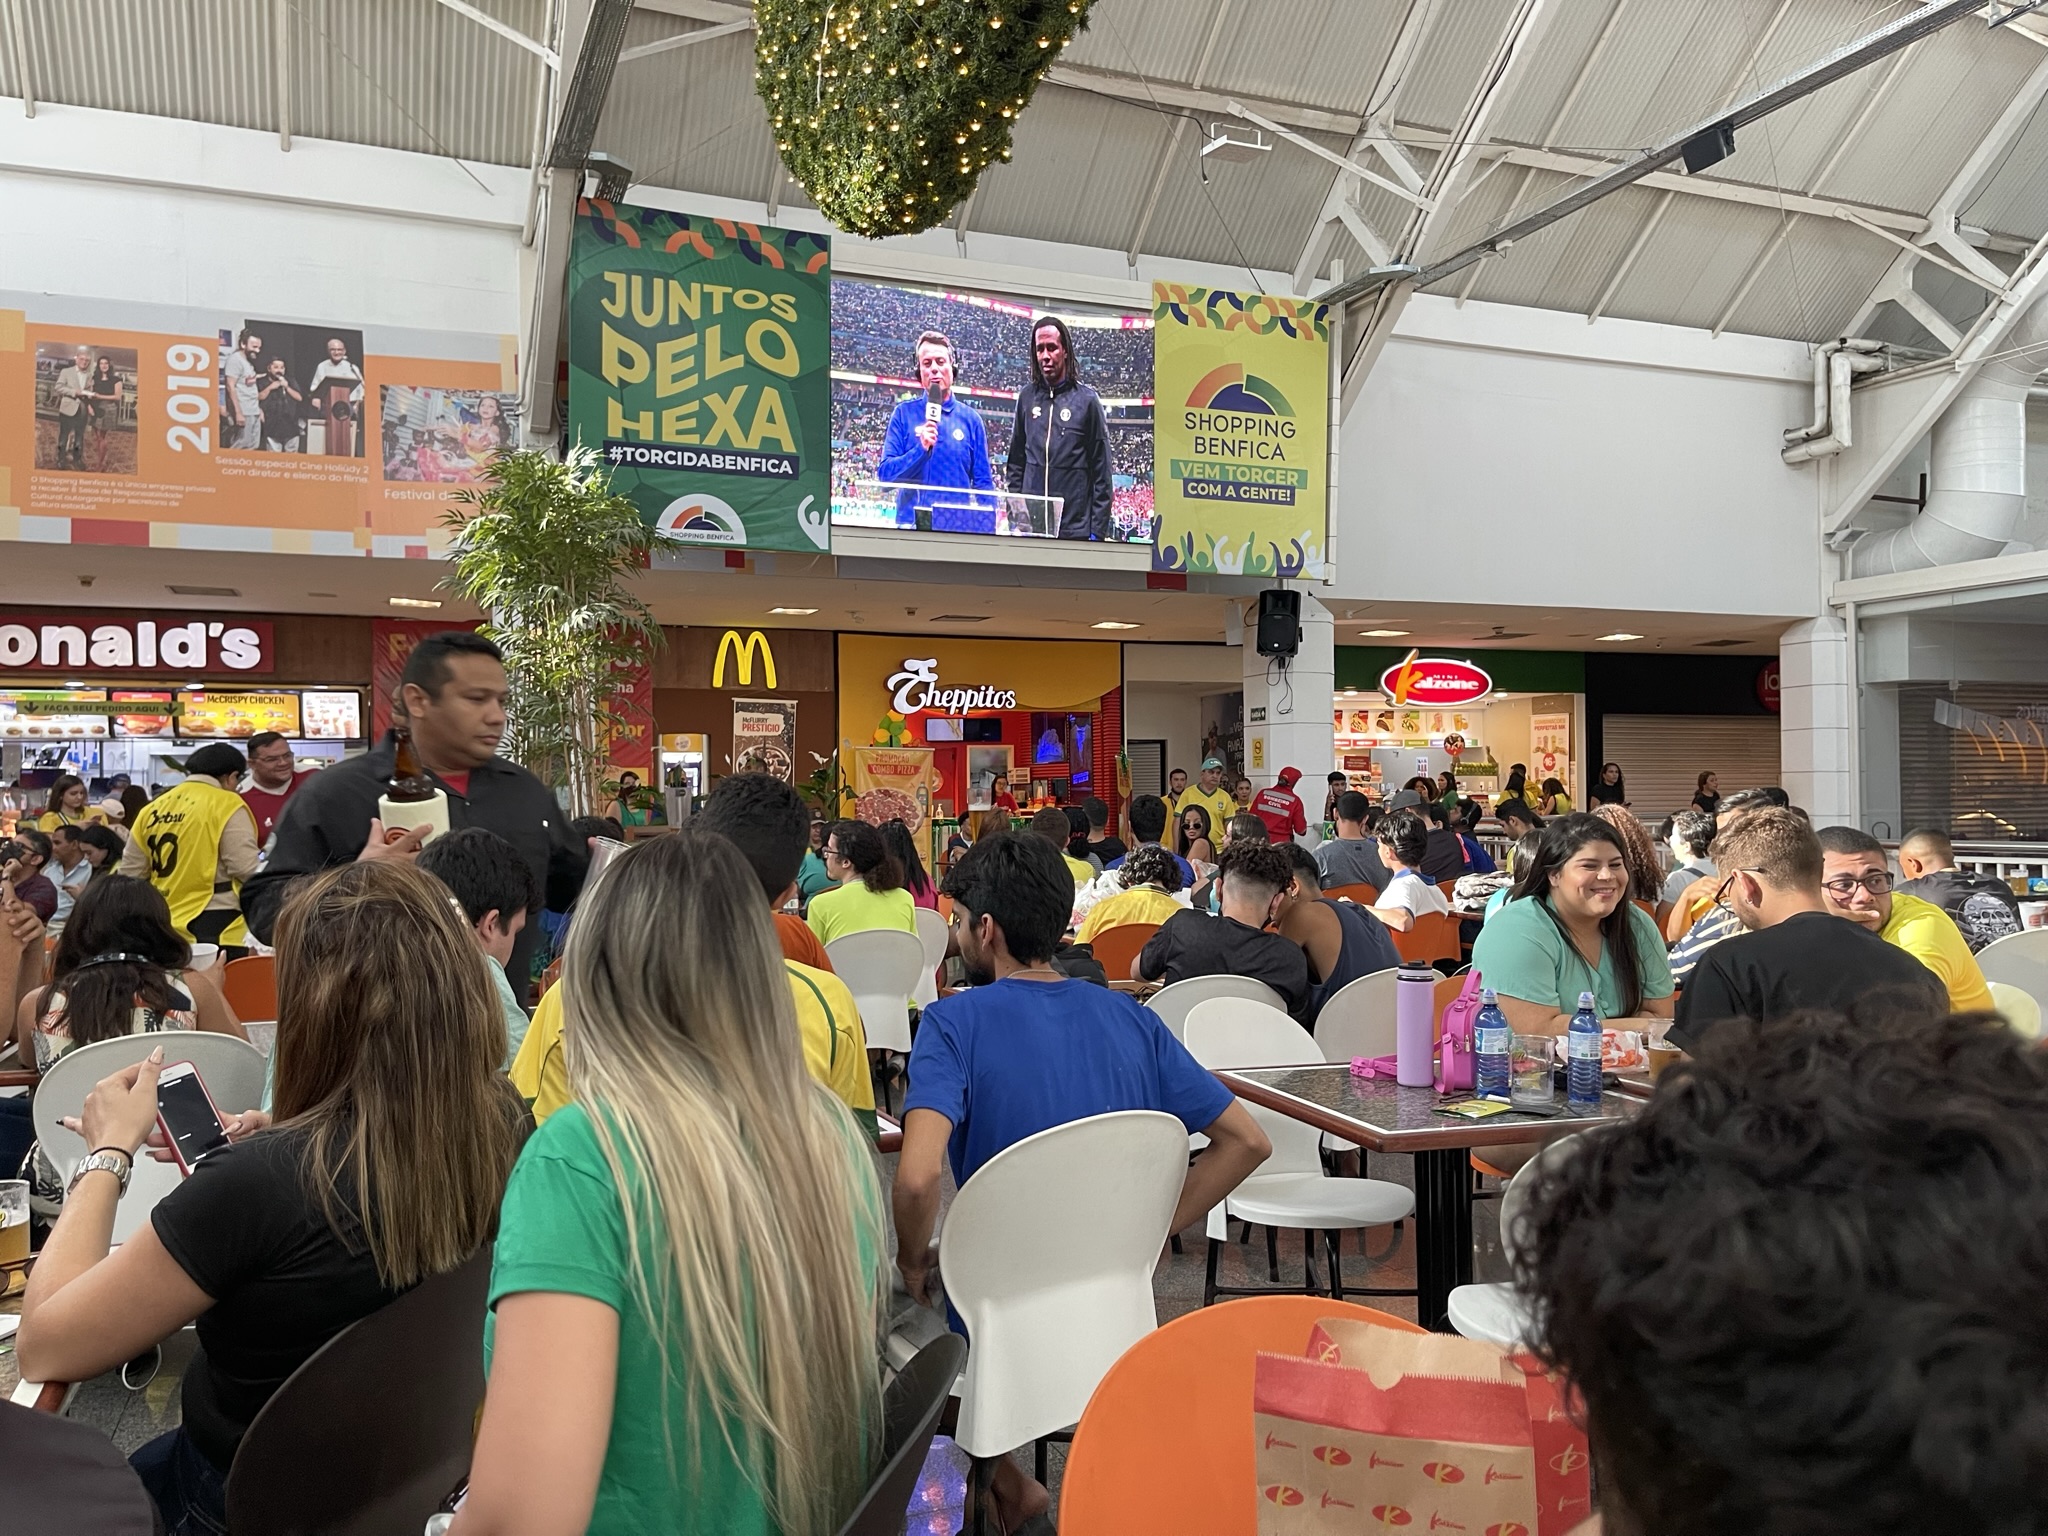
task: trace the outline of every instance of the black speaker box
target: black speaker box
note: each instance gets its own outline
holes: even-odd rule
[[[1256,648],[1259,655],[1292,657],[1297,653],[1299,646],[1300,595],[1298,591],[1283,589],[1268,589],[1259,594]]]

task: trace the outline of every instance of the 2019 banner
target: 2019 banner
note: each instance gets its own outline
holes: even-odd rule
[[[569,267],[569,426],[573,438],[600,449],[616,489],[633,500],[650,523],[677,543],[818,552],[828,548],[831,461],[829,382],[830,244],[825,236],[582,198]]]
[[[1324,576],[1327,512],[1329,337],[1326,306],[1303,300],[1155,282],[1153,290],[1156,420],[1154,479],[1158,526],[1154,566],[1168,570],[1308,578]]]

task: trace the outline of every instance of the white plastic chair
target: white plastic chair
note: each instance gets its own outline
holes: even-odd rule
[[[123,1036],[71,1049],[50,1068],[36,1088],[31,1115],[40,1148],[66,1185],[79,1161],[89,1149],[82,1137],[62,1127],[61,1119],[78,1115],[88,1094],[99,1081],[163,1048],[165,1062],[191,1061],[218,1108],[226,1115],[257,1108],[263,1095],[266,1061],[254,1046],[233,1036],[199,1031],[164,1031]],[[122,1243],[147,1221],[152,1207],[182,1180],[176,1165],[138,1156],[128,1189],[117,1206],[112,1241]]]
[[[1464,1337],[1485,1341],[1512,1352],[1523,1346],[1530,1322],[1527,1308],[1511,1282],[1469,1284],[1455,1287],[1448,1296],[1447,1315],[1454,1330]],[[1570,1152],[1578,1137],[1570,1135],[1547,1145],[1517,1171],[1502,1193],[1498,1213],[1502,1249],[1511,1271],[1522,1245],[1521,1224],[1539,1168]]]
[[[1158,1326],[1152,1277],[1186,1176],[1186,1129],[1174,1116],[1154,1111],[1125,1111],[1069,1122],[1005,1148],[972,1176],[950,1205],[941,1231],[939,1264],[948,1298],[966,1326],[971,1346],[962,1382],[956,1443],[982,1463],[1077,1422],[1097,1384],[1126,1349]]]
[[[923,946],[924,966],[911,1001],[921,1009],[938,1001],[938,968],[944,963],[949,939],[949,924],[936,910],[920,907],[915,910],[918,936]]]
[[[1272,1229],[1303,1230],[1306,1289],[1315,1294],[1313,1235],[1400,1223],[1415,1211],[1414,1193],[1400,1185],[1378,1180],[1328,1177],[1320,1160],[1321,1133],[1314,1127],[1257,1105],[1245,1104],[1272,1144],[1272,1155],[1208,1216],[1209,1249],[1204,1306],[1220,1295],[1268,1293],[1220,1287],[1216,1280],[1220,1241],[1227,1239],[1227,1216]],[[1315,1040],[1281,1011],[1239,999],[1209,999],[1188,1014],[1186,1046],[1199,1063],[1210,1070],[1324,1064]],[[1410,1295],[1413,1291],[1343,1287],[1334,1236],[1325,1239],[1331,1267],[1331,1295]]]
[[[1184,1039],[1186,1018],[1196,1004],[1215,998],[1238,998],[1262,1003],[1286,1015],[1286,1001],[1270,986],[1253,978],[1219,974],[1186,979],[1166,986],[1146,1000],[1145,1006],[1159,1016],[1176,1039]]]
[[[1391,968],[1354,979],[1325,1001],[1315,1018],[1315,1039],[1327,1062],[1346,1064],[1358,1057],[1372,1058],[1396,1053],[1396,970]]]
[[[2016,1033],[2024,1039],[2036,1041],[2041,1038],[2043,1022],[2041,1005],[2033,995],[2010,983],[1993,981],[1989,983],[1997,1010]]]
[[[2027,930],[1995,941],[1976,954],[1977,963],[1987,981],[2012,986],[2026,993],[2038,1003],[2048,999],[2048,928]]]
[[[925,967],[925,943],[917,934],[896,930],[869,930],[844,935],[825,946],[833,969],[855,995],[868,1048],[906,1053],[911,1049],[908,1001],[918,985],[919,972]]]

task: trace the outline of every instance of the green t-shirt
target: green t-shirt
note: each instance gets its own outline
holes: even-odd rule
[[[588,1536],[630,1536],[659,1531],[666,1535],[777,1536],[761,1495],[766,1467],[743,1467],[726,1444],[744,1445],[737,1422],[722,1425],[707,1407],[699,1406],[698,1470],[693,1479],[690,1447],[686,1439],[683,1377],[672,1367],[664,1394],[661,1344],[636,1296],[627,1256],[623,1208],[586,1108],[574,1101],[548,1118],[522,1149],[504,1196],[489,1295],[492,1308],[508,1294],[541,1291],[588,1297],[618,1312],[620,1329],[612,1423]],[[864,1272],[877,1263],[882,1227],[878,1188],[864,1178],[859,1229]],[[686,1346],[679,1307],[663,1321],[674,1341],[670,1358],[679,1366]],[[665,1250],[665,1235],[644,1222],[639,1236],[642,1258]],[[490,1361],[496,1319],[486,1321],[485,1360]],[[663,1423],[665,1402],[674,1452],[672,1465]]]
[[[823,859],[815,849],[806,849],[800,867],[798,879],[799,898],[806,903],[819,894],[834,888],[835,883],[826,869]]]
[[[869,890],[863,882],[856,880],[812,898],[805,917],[821,943],[828,944],[847,934],[880,929],[916,933],[915,906],[909,891],[902,888],[880,893]]]
[[[1487,919],[1474,946],[1472,962],[1488,987],[1501,994],[1571,1013],[1581,991],[1592,990],[1602,1019],[1622,1016],[1623,996],[1611,949],[1604,944],[1597,977],[1557,924],[1543,899],[1506,902]],[[1652,917],[1630,902],[1628,910],[1643,998],[1647,1001],[1672,996],[1675,987],[1662,937]]]

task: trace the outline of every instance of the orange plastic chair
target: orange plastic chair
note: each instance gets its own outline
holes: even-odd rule
[[[1099,932],[1091,942],[1092,953],[1112,981],[1129,978],[1134,960],[1144,946],[1158,930],[1160,925],[1149,923],[1128,923],[1108,927]]]
[[[1348,899],[1360,905],[1370,906],[1376,903],[1379,895],[1378,889],[1366,883],[1356,883],[1323,888],[1322,895],[1332,899]]]
[[[1059,1530],[1066,1536],[1172,1536],[1195,1530],[1219,1536],[1250,1536],[1257,1528],[1252,1402],[1255,1357],[1262,1351],[1300,1356],[1316,1321],[1337,1316],[1416,1333],[1417,1325],[1375,1309],[1313,1296],[1274,1296],[1226,1301],[1185,1315],[1152,1332],[1124,1353],[1097,1387],[1077,1427],[1067,1459],[1060,1497]]]
[[[1408,932],[1389,932],[1396,950],[1403,960],[1425,963],[1446,959],[1456,961],[1460,954],[1460,936],[1457,919],[1453,915],[1432,913],[1417,916]]]
[[[221,989],[225,999],[238,1018],[244,1021],[267,1021],[277,1019],[277,1007],[274,957],[269,955],[252,955],[230,961],[221,974]]]

